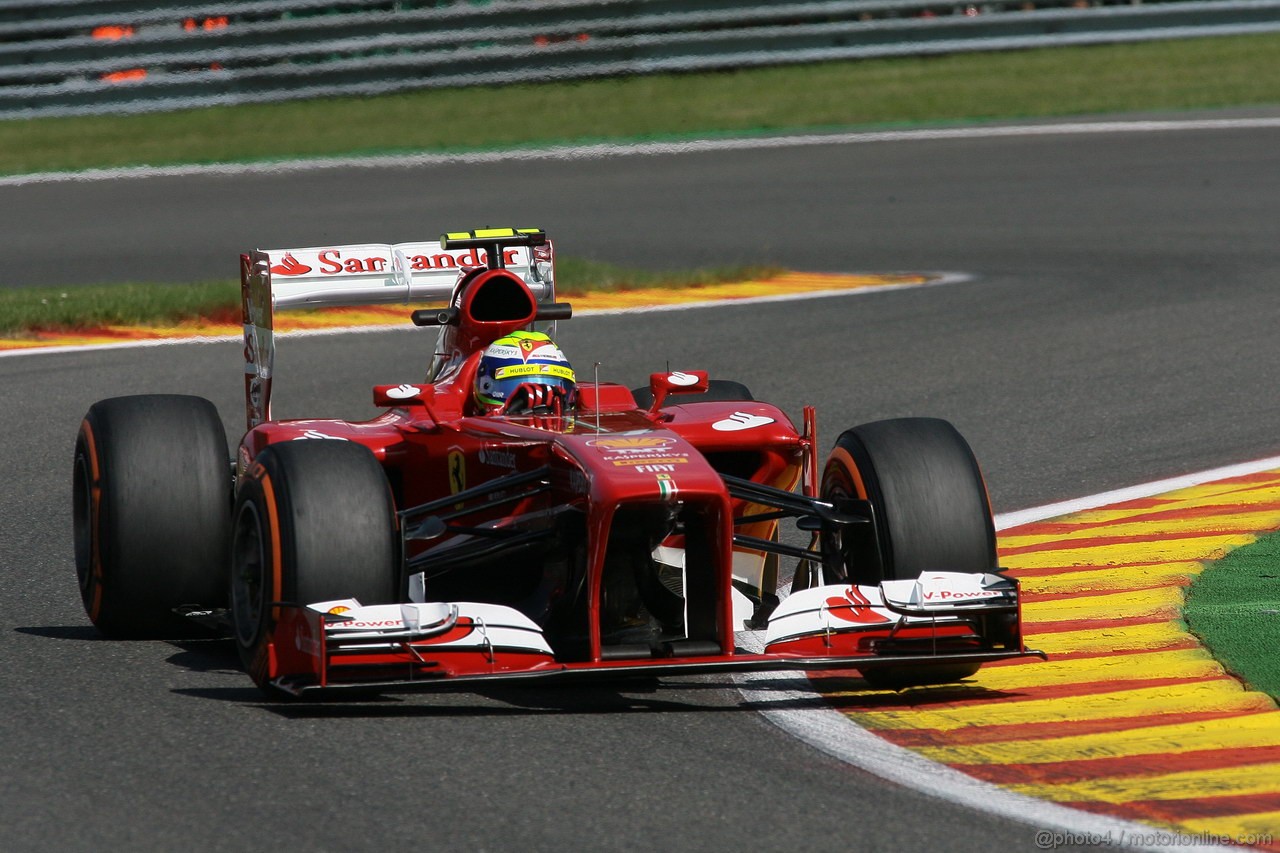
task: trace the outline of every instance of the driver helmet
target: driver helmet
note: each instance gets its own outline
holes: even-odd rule
[[[545,385],[560,389],[567,400],[572,397],[575,387],[575,374],[562,352],[546,334],[540,332],[516,331],[494,341],[485,351],[479,362],[474,384],[474,398],[486,412],[499,409],[506,405],[511,394],[523,384]]]

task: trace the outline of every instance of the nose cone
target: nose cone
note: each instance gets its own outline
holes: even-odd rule
[[[639,432],[573,437],[569,443],[588,478],[590,491],[594,500],[605,502],[623,502],[647,499],[675,500],[696,495],[725,495],[723,480],[695,447],[675,433],[663,429]]]

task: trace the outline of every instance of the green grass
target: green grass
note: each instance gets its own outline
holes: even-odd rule
[[[41,331],[68,331],[113,325],[140,326],[162,326],[199,318],[220,322],[240,323],[240,294],[238,281],[224,280],[190,284],[124,284],[8,289],[0,289],[0,337],[26,336]],[[780,272],[776,267],[736,266],[658,272],[632,269],[604,263],[572,258],[557,259],[557,294],[566,298],[594,291],[613,291],[652,287],[691,287],[763,277]]]
[[[1191,631],[1201,639],[1217,660],[1254,689],[1280,700],[1280,532],[1259,538],[1256,543],[1231,551],[1221,560],[1206,568],[1190,588],[1183,616]]]
[[[61,288],[47,287],[39,288],[0,289],[0,335],[9,337],[39,330],[66,330],[91,328],[109,325],[166,325],[197,317],[239,323],[239,283],[225,280],[179,285],[136,284],[95,285]]]
[[[693,287],[763,278],[782,273],[779,267],[736,265],[694,269],[655,271],[623,267],[603,262],[569,257],[558,257],[556,261],[556,281],[557,295],[566,297],[589,292],[614,291],[653,288]]]
[[[691,75],[667,75],[566,83],[415,92],[372,98],[348,98],[204,109],[151,115],[0,121],[0,175],[124,166],[255,161],[377,153],[465,151],[611,140],[672,139],[794,131],[1278,105],[1280,93],[1280,34],[1016,52],[891,59]],[[1223,663],[1257,689],[1280,697],[1280,588],[1280,538],[1279,533],[1233,553],[1206,571],[1192,588],[1186,611],[1187,622]],[[232,281],[202,283],[0,290],[0,335],[14,335],[37,329],[76,329],[100,325],[163,324],[197,316],[236,321],[239,287]],[[757,277],[767,270],[735,268],[658,273],[561,258],[558,271],[560,292],[699,283]]]
[[[341,98],[139,115],[0,121],[0,174],[144,165],[256,161],[373,153],[462,151],[608,140],[671,139],[823,129],[1280,104],[1280,34],[923,58],[900,58],[701,74],[644,76],[579,82],[425,91],[370,98]],[[197,316],[220,318],[236,316],[236,284],[227,281],[169,286],[138,285],[0,291],[0,333],[113,324],[164,324]],[[760,276],[765,270],[735,268],[658,273],[561,258],[559,272],[562,293],[629,287],[686,285]]]
[[[963,122],[1120,112],[1272,105],[1280,103],[1280,34],[998,53],[872,60],[703,74],[646,76],[578,82],[426,91],[366,98],[343,98],[195,110],[160,114],[0,121],[0,174],[137,165],[226,162],[394,152],[474,150],[612,139],[652,139],[936,122]]]

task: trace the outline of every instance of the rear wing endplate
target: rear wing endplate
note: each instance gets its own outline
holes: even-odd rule
[[[554,302],[554,252],[543,232],[531,230],[493,229],[446,235],[445,243],[435,241],[395,244],[366,244],[254,251],[240,255],[245,356],[246,417],[248,430],[271,418],[270,398],[274,358],[274,311],[280,308],[449,302],[461,271],[488,265],[502,266],[523,279],[539,302]],[[491,247],[499,253],[492,264],[486,256]]]

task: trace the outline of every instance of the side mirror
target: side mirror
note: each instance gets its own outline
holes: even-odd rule
[[[653,399],[650,413],[657,413],[668,395],[679,394],[701,394],[706,392],[709,386],[708,373],[704,371],[672,371],[664,373],[655,373],[650,375],[650,389]]]
[[[425,383],[420,384],[378,385],[373,388],[374,405],[381,407],[398,407],[412,405],[429,406],[434,400],[434,386]]]

